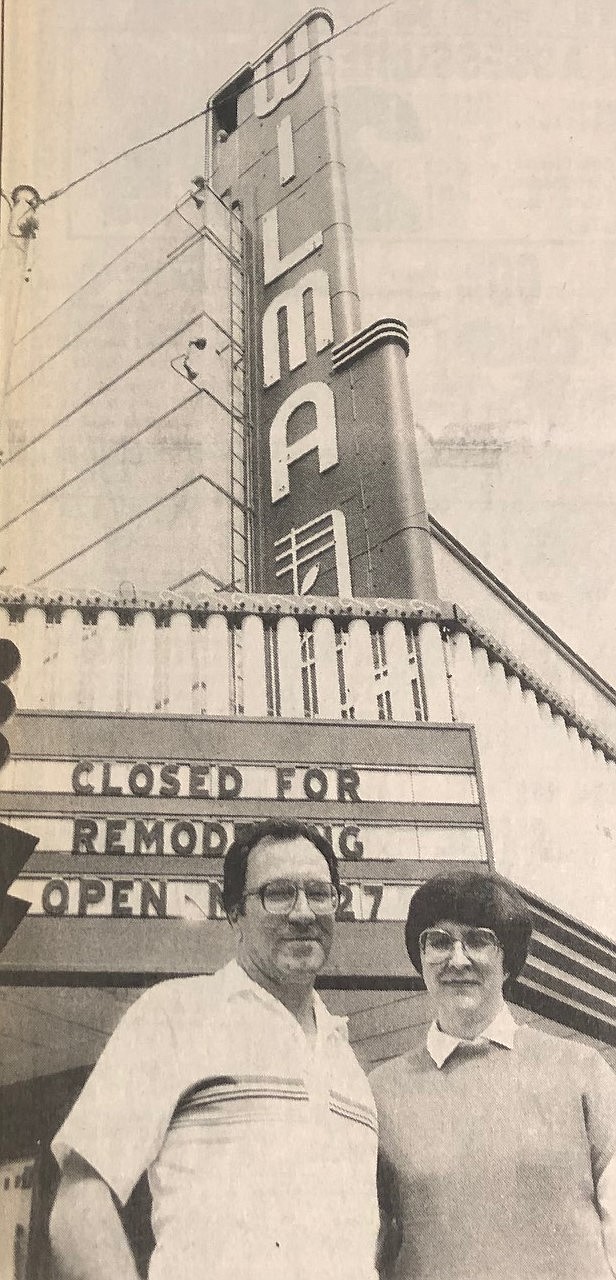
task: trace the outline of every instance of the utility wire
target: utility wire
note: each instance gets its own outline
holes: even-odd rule
[[[205,238],[205,233],[199,237],[189,236],[178,246],[174,254],[173,258],[166,260],[147,275],[106,309],[81,329],[50,355],[21,379],[9,388],[9,394],[13,393],[64,352],[82,337],[111,315],[115,311],[163,272],[171,267],[186,253],[196,246],[199,238]],[[231,334],[221,326],[219,326],[226,337],[231,338]]]
[[[17,339],[16,346],[23,342],[48,320],[82,292],[109,268],[115,264],[142,240],[178,210],[174,207],[138,236],[69,295]],[[209,107],[201,111],[160,134],[145,140],[122,152],[43,199],[40,204],[48,203],[64,194],[75,186],[132,152],[164,138],[199,118],[208,114]],[[396,0],[388,0],[386,3],[368,13],[312,47],[310,51],[316,50],[341,36],[396,3]],[[278,73],[274,71],[252,81],[251,86],[266,80]],[[305,53],[286,61],[286,67],[306,57]],[[230,90],[227,95],[221,95],[217,100],[218,104],[233,96]],[[3,190],[1,194],[12,210],[12,202]]]
[[[169,334],[159,343],[89,395],[65,414],[42,431],[17,449],[3,462],[2,467],[6,468],[26,451],[32,447],[117,384],[126,376],[131,373],[147,360],[157,353],[187,330],[193,324],[204,318],[208,314],[203,310],[185,323],[173,333]]]
[[[137,244],[169,218],[173,216],[174,208],[166,213],[99,269],[87,280],[28,330],[18,339],[16,345],[22,342],[31,334],[91,284],[110,267],[117,262]]]
[[[149,422],[132,436],[123,440],[113,448],[61,483],[54,489],[46,493],[30,506],[11,518],[0,528],[0,532],[4,532],[9,526],[13,525],[29,515],[35,510],[80,480],[85,476],[133,444],[150,431],[172,416],[202,394],[201,388],[197,388],[190,393],[170,409]]]
[[[16,341],[16,346],[25,340],[42,325],[81,293],[99,277],[123,257],[141,241],[161,226],[167,219],[172,218],[174,213],[178,214],[187,225],[194,226],[181,214],[179,206],[184,197],[180,197],[172,209],[163,215],[153,224],[134,239],[111,259],[102,266],[82,284],[53,308],[43,317],[22,334]],[[193,228],[193,234],[179,243],[173,251],[174,260],[178,257],[183,249],[193,243],[208,236],[208,228]],[[167,256],[171,261],[171,255]]]
[[[101,172],[121,159],[147,146],[162,140],[199,119],[211,113],[213,106],[207,106],[198,112],[157,134],[127,148],[78,177],[41,200],[44,205],[62,196],[83,182]],[[305,59],[311,53],[331,43],[396,3],[396,0],[387,0],[387,2],[379,6],[317,43],[309,49],[308,54],[303,53],[287,60],[287,67]],[[250,87],[265,82],[279,73],[279,68],[251,81]],[[227,94],[223,94],[215,100],[217,106],[235,96],[237,91],[229,90]]]
[[[35,586],[54,573],[83,556],[112,537],[121,532],[140,519],[150,514],[159,507],[172,500],[198,482],[203,481],[224,494],[228,496],[213,479],[200,473],[171,490],[167,494],[153,502],[142,510],[135,513],[120,524],[85,546],[78,550],[61,562],[49,568],[26,585]]]

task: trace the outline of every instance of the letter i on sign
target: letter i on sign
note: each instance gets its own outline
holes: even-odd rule
[[[295,164],[294,144],[291,117],[287,114],[277,126],[277,139],[280,185],[284,186],[294,178],[296,173]]]

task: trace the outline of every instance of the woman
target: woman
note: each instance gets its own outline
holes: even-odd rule
[[[616,1077],[596,1050],[516,1023],[502,997],[503,982],[517,977],[525,961],[531,934],[531,916],[519,893],[496,875],[472,873],[430,879],[412,897],[406,928],[406,946],[413,965],[422,975],[436,1015],[423,1046],[379,1067],[371,1076],[381,1131],[380,1190],[385,1217],[394,1223],[401,1243],[394,1261],[384,1259],[382,1274],[404,1280],[611,1280],[616,1274]]]

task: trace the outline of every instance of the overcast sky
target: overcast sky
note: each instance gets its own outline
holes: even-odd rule
[[[411,332],[410,382],[424,458],[430,510],[611,681],[616,682],[612,635],[616,618],[616,481],[612,422],[616,385],[616,272],[614,229],[616,182],[616,8],[612,0],[400,0],[334,44],[364,323],[384,314],[404,318]],[[227,18],[216,0],[5,0],[6,85],[3,189],[29,181],[46,195],[126,147],[200,110],[216,88],[258,55],[304,11],[285,0],[235,0]],[[199,122],[119,163],[43,209],[24,324],[40,317],[168,209],[203,167],[203,123]],[[370,0],[331,0],[337,30],[371,8]]]

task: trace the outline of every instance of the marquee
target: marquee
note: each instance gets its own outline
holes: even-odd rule
[[[403,919],[414,887],[438,866],[489,862],[489,839],[473,729],[459,725],[397,724],[270,722],[247,720],[20,713],[14,723],[12,758],[0,775],[0,809],[7,820],[38,838],[37,849],[11,891],[31,902],[28,916],[67,921],[86,917],[157,921],[161,919],[220,919],[224,915],[220,895],[222,858],[239,827],[272,817],[300,819],[317,825],[331,840],[340,860],[343,885],[340,918],[348,922]]]

